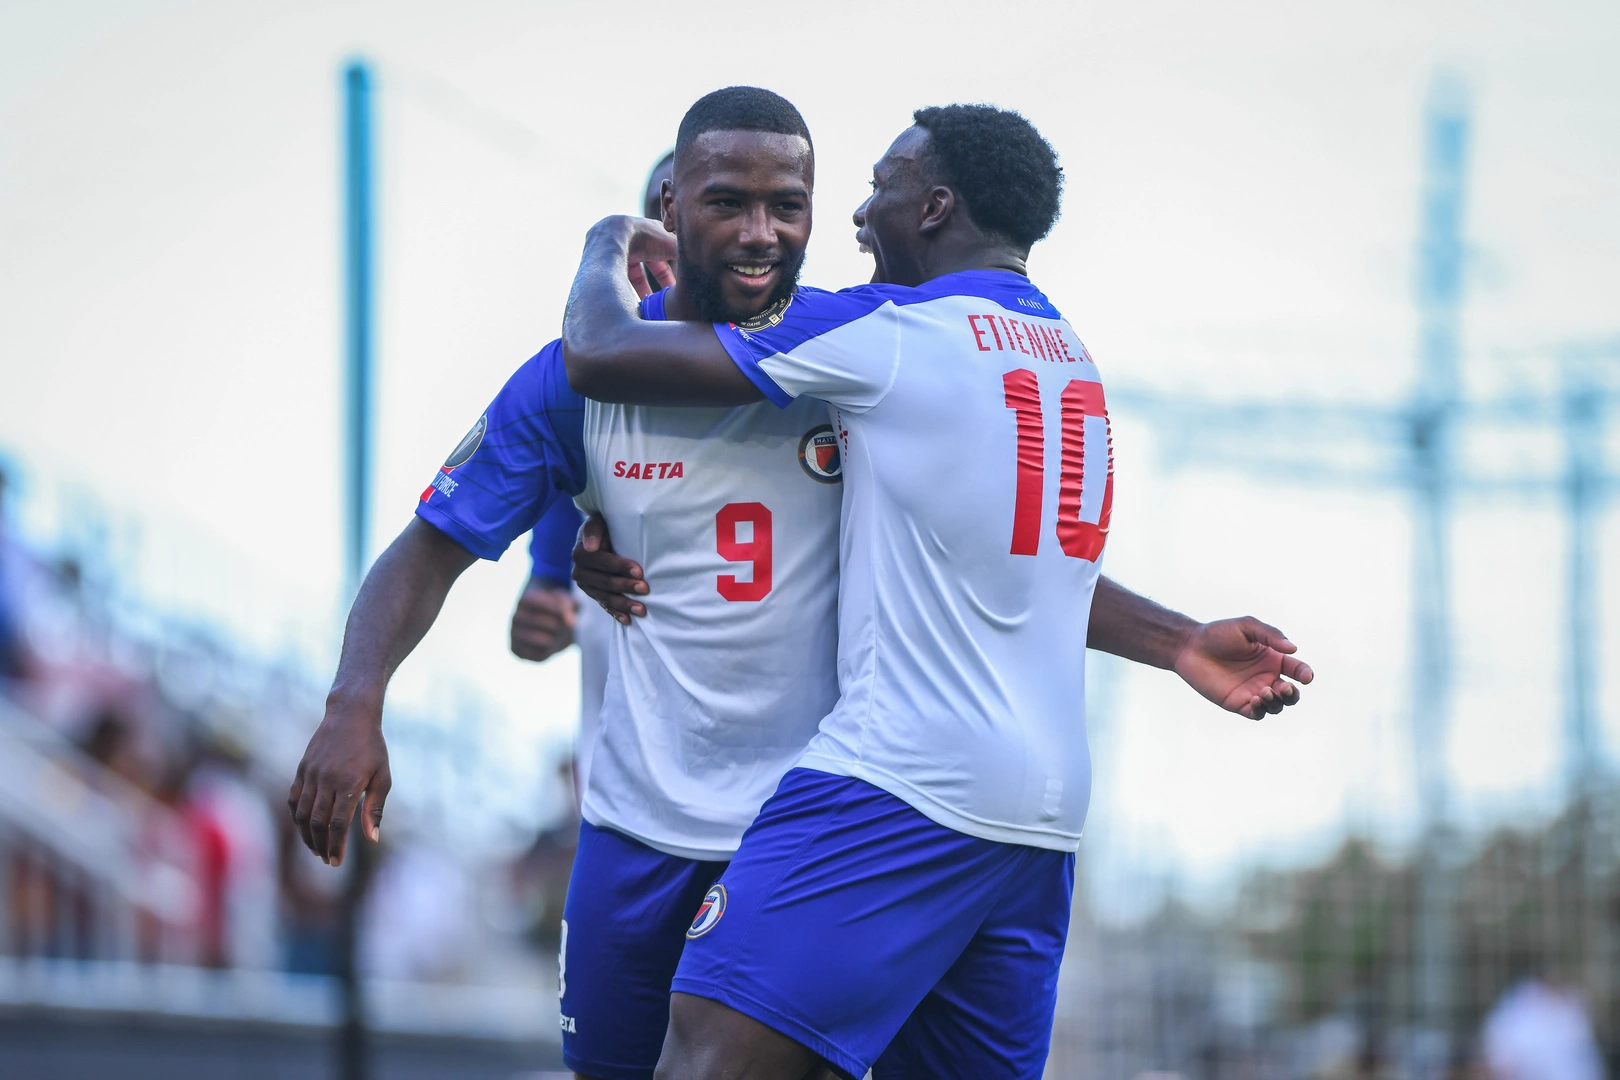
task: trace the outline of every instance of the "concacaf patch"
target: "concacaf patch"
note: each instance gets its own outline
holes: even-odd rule
[[[685,935],[689,939],[694,939],[708,933],[718,922],[726,911],[727,893],[724,885],[716,883],[707,892],[690,928]]]
[[[467,462],[478,449],[487,430],[487,413],[480,417],[472,428],[451,453],[442,467],[444,471],[449,471]]]
[[[487,430],[487,413],[479,418],[472,428],[451,453],[433,480],[420,496],[421,502],[428,503],[435,491],[449,498],[460,484],[449,476],[454,469],[466,463],[477,451]]]
[[[802,437],[798,450],[799,460],[806,473],[813,479],[823,483],[841,483],[841,457],[836,433],[830,423],[811,429]]]

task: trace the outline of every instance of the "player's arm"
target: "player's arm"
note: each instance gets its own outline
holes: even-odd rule
[[[565,313],[562,341],[569,381],[577,393],[604,402],[677,405],[736,405],[759,401],[765,395],[736,365],[709,324],[642,320],[637,295],[648,287],[639,265],[650,265],[663,285],[674,280],[667,267],[676,257],[675,239],[652,220],[617,215],[603,220],[591,228]]]
[[[517,370],[417,501],[416,518],[369,571],[350,613],[338,669],[321,724],[310,741],[289,793],[289,807],[306,845],[330,865],[342,863],[349,824],[364,802],[363,832],[374,841],[391,781],[381,722],[383,700],[390,677],[431,627],[454,580],[477,558],[497,560],[515,538],[530,530],[555,501],[584,487],[583,401],[568,389],[558,346],[554,342]]]
[[[326,701],[325,714],[298,767],[287,801],[305,844],[334,867],[342,862],[349,823],[364,801],[363,830],[375,842],[391,782],[387,749],[382,732],[382,705],[389,678],[432,626],[453,583],[477,557],[427,521],[412,520],[366,574],[347,621],[338,669]]]
[[[573,644],[577,605],[569,587],[570,559],[580,521],[579,511],[569,500],[559,498],[535,525],[530,544],[531,574],[515,608],[510,627],[510,650],[521,659],[542,662]]]
[[[1223,708],[1255,720],[1299,701],[1299,684],[1308,684],[1315,675],[1309,666],[1293,656],[1298,648],[1277,629],[1249,616],[1202,623],[1164,607],[1103,577],[1096,588],[1089,624],[1087,647],[1174,672],[1202,695]]]

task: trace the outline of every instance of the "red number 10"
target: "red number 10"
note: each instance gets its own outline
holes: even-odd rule
[[[772,515],[768,508],[757,502],[726,504],[716,515],[717,553],[728,562],[753,562],[751,580],[739,581],[734,574],[717,575],[717,590],[727,601],[757,601],[763,599],[772,589]],[[752,540],[742,542],[737,539],[738,525],[746,522],[752,525]]]
[[[1061,549],[1067,556],[1094,561],[1100,556],[1110,524],[1113,487],[1111,440],[1102,505],[1096,524],[1080,519],[1085,473],[1085,418],[1100,417],[1108,424],[1102,384],[1073,378],[1061,393],[1061,445],[1058,510],[1056,530]],[[1038,552],[1041,528],[1044,479],[1045,424],[1036,372],[1024,368],[1006,372],[1003,377],[1006,406],[1016,414],[1016,476],[1011,554],[1033,556]]]

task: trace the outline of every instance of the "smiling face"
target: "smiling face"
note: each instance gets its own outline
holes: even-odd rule
[[[926,157],[929,135],[924,129],[913,126],[903,132],[873,168],[872,193],[853,214],[861,250],[872,254],[876,265],[873,281],[912,286],[921,284],[925,277],[922,267],[923,238],[920,229],[934,182]]]
[[[676,235],[679,246],[678,275],[682,290],[700,317],[712,321],[739,322],[754,316],[793,292],[811,230],[811,193],[813,186],[813,159],[809,143],[800,136],[750,131],[709,131],[698,136],[677,157],[674,176],[663,192],[663,222]]]

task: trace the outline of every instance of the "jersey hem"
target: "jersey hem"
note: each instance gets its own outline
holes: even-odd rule
[[[740,844],[740,833],[737,844],[727,849],[706,848],[687,846],[649,837],[637,831],[606,819],[595,813],[592,807],[586,802],[581,808],[581,817],[596,828],[612,830],[665,855],[700,862],[728,862],[733,859]]]
[[[796,767],[859,779],[880,788],[903,801],[935,823],[961,833],[992,842],[1025,846],[1068,853],[1077,853],[1081,835],[983,820],[963,813],[947,806],[894,775],[865,763],[808,752],[797,762]]]
[[[814,1029],[753,996],[707,980],[677,975],[672,981],[671,991],[685,993],[715,1001],[744,1014],[798,1042],[822,1058],[845,1078],[863,1077],[871,1066],[870,1062],[859,1062]]]
[[[509,545],[496,546],[446,514],[444,510],[425,502],[419,502],[415,514],[440,531],[475,556],[492,562],[500,559]]]
[[[746,345],[740,340],[741,332],[731,325],[723,324],[713,324],[720,342],[739,369],[762,393],[769,400],[780,408],[785,408],[796,399],[774,381],[760,366],[758,361]]]

